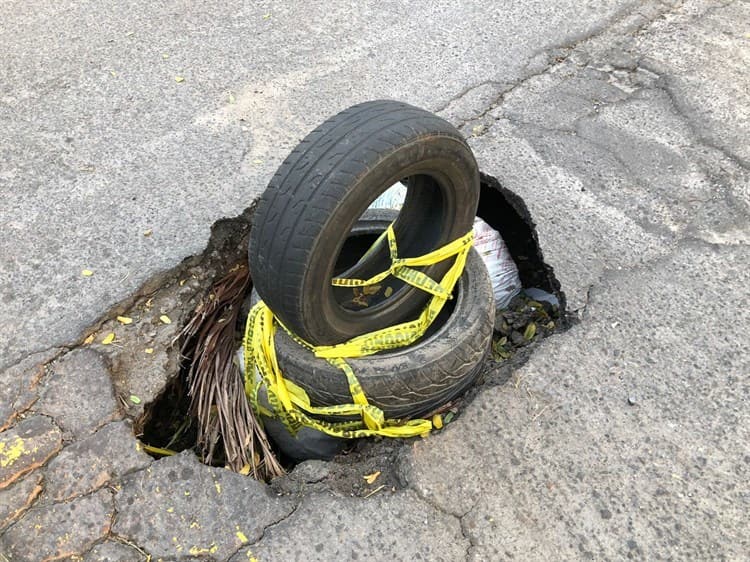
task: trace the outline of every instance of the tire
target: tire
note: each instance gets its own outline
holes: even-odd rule
[[[477,252],[472,249],[468,257],[464,272],[454,291],[454,298],[448,302],[424,337],[409,347],[384,352],[358,359],[347,360],[358,379],[369,401],[383,410],[387,418],[400,418],[420,416],[451,400],[465,390],[475,380],[489,351],[493,330],[495,309],[491,283],[485,265]],[[295,342],[284,330],[278,329],[275,336],[276,357],[284,377],[303,387],[315,406],[328,406],[351,402],[352,398],[343,372]],[[389,222],[387,214],[378,219],[371,218],[357,225],[357,231],[382,232]]]
[[[471,228],[478,204],[479,176],[475,158],[460,133],[450,124],[431,113],[403,103],[385,100],[358,104],[329,119],[303,139],[281,165],[258,202],[249,244],[249,263],[257,291],[280,320],[295,334],[314,345],[330,345],[416,317],[428,300],[427,294],[392,277],[387,279],[387,290],[361,310],[341,301],[330,282],[345,238],[372,201],[398,180],[407,184],[407,197],[394,226],[400,257],[413,257],[427,253],[467,233]],[[387,243],[381,245],[342,276],[366,278],[390,267]],[[438,281],[450,266],[450,260],[424,268],[426,273]]]

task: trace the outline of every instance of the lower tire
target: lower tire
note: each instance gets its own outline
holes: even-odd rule
[[[370,403],[383,410],[387,418],[418,417],[453,399],[471,385],[479,373],[490,348],[494,322],[494,301],[491,283],[485,265],[477,252],[472,249],[469,254],[464,271],[454,290],[454,298],[447,303],[425,336],[410,346],[357,359],[347,359]],[[283,329],[278,329],[275,338],[277,360],[284,376],[305,389],[314,405],[323,406],[351,403],[352,399],[344,373],[323,359],[315,357],[310,351],[294,341]],[[371,229],[372,234],[383,232],[389,221],[383,217],[376,221],[371,218],[359,224],[357,230]]]

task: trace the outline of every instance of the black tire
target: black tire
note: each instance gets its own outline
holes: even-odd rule
[[[448,302],[425,336],[421,340],[406,348],[383,352],[358,359],[348,360],[369,401],[383,410],[388,418],[414,417],[427,413],[457,396],[475,380],[489,351],[493,330],[495,310],[491,283],[485,266],[479,254],[471,249],[464,272],[454,291],[454,298]],[[283,329],[276,331],[275,342],[277,359],[284,377],[305,388],[314,405],[323,406],[350,403],[352,399],[344,373],[323,359],[318,358],[291,338]],[[357,226],[359,234],[375,227],[381,232],[390,220],[370,216],[370,220],[360,222]]]
[[[412,257],[424,254],[462,236],[471,229],[478,203],[479,175],[475,158],[460,133],[450,124],[431,113],[403,103],[384,100],[355,105],[328,120],[302,140],[278,169],[259,201],[250,238],[249,263],[257,291],[281,321],[298,336],[315,345],[331,345],[417,316],[429,297],[426,293],[391,278],[389,296],[382,295],[368,307],[357,311],[342,304],[330,282],[345,238],[370,203],[393,184],[404,179],[408,189],[406,199],[394,227],[401,257]],[[365,278],[388,268],[390,261],[385,243],[344,276]],[[423,269],[429,275],[439,281],[452,262],[446,261]]]

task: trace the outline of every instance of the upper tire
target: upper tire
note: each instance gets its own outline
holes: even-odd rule
[[[331,284],[337,259],[347,235],[373,200],[399,180],[407,185],[406,199],[394,226],[400,257],[413,257],[430,252],[470,232],[477,207],[479,192],[479,174],[475,158],[460,133],[452,125],[431,113],[404,103],[384,100],[358,104],[327,120],[304,139],[279,167],[259,201],[250,238],[249,261],[255,287],[268,306],[287,328],[312,345],[331,345],[416,317],[425,305],[430,295],[391,277],[387,279],[388,288],[359,310],[344,304]],[[386,243],[381,244],[342,276],[367,278],[391,266]],[[422,269],[438,282],[452,263],[450,259]]]

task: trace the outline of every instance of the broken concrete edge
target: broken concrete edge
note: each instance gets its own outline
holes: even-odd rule
[[[563,322],[567,322],[566,311],[566,298],[559,282],[554,274],[554,269],[544,259],[534,221],[528,208],[522,198],[502,185],[495,177],[481,172],[479,209],[477,215],[500,233],[518,268],[523,288],[540,288],[555,295],[560,303],[560,317]]]

